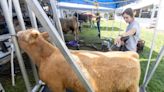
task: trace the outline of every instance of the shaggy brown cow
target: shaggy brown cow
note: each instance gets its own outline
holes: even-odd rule
[[[75,40],[79,40],[79,35],[78,26],[78,22],[76,17],[74,17],[67,19],[61,18],[60,20],[63,32],[66,33],[70,31],[71,30],[74,35],[75,39]]]
[[[91,84],[95,92],[138,92],[138,85],[140,77],[140,64],[138,60],[139,56],[134,52],[105,52],[89,51],[81,50],[75,51],[77,50],[71,51],[72,55],[75,59],[77,64],[79,65],[86,76],[87,79]],[[44,39],[47,39],[48,35],[47,33],[39,33],[37,30],[33,29],[28,29],[30,30],[22,31],[18,32],[18,41],[20,45],[21,48],[31,57],[34,62],[38,67],[38,68],[40,79],[44,81],[53,92],[62,92],[67,88],[69,88],[73,90],[73,92],[86,92],[86,90],[79,80],[78,78],[61,53],[58,48],[52,45],[47,41]]]

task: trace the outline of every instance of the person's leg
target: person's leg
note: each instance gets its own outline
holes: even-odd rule
[[[100,34],[100,22],[97,22],[98,31]]]
[[[99,38],[100,36],[100,22],[97,22],[98,34]]]

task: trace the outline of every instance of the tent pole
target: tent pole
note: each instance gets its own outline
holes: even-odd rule
[[[11,17],[12,17],[14,16],[12,14],[12,0],[8,0],[9,10]],[[13,18],[12,19],[13,22]]]
[[[143,82],[144,84],[147,78],[148,73],[150,65],[151,59],[152,56],[155,43],[155,40],[157,33],[156,31],[158,30],[154,30],[153,37],[151,45],[151,47],[148,60],[146,69],[144,78]]]
[[[33,12],[34,11],[31,11],[28,5],[26,5],[28,10],[30,19],[32,26],[33,27],[37,29],[38,29],[38,27],[35,15]]]
[[[139,18],[141,18],[142,13],[142,9],[141,7],[139,14]]]
[[[156,6],[157,5],[153,4],[153,8],[151,16],[151,19],[153,19],[155,14]]]
[[[146,92],[146,88],[149,82],[152,78],[153,74],[154,76],[155,71],[157,68],[161,60],[164,55],[164,46],[163,46],[159,54],[158,55],[158,56],[154,65],[152,68],[152,69],[147,77],[145,82],[144,82],[140,88],[140,92]]]
[[[32,27],[38,29],[37,23],[35,15],[30,9],[29,6],[25,3],[27,2],[24,2],[26,5],[25,5],[28,11],[30,20]],[[39,81],[38,73],[35,65],[32,61],[32,60],[29,56],[31,63],[30,61],[32,69],[35,80],[36,83],[40,82]]]
[[[17,0],[13,0],[13,4],[15,8],[16,13],[18,18],[18,20],[21,26],[21,29],[24,30],[26,29],[25,26],[24,22],[21,11],[19,1]]]
[[[159,53],[157,58],[156,61],[156,62],[151,71],[147,78],[146,82],[145,82],[144,86],[147,87],[148,84],[152,77],[155,72],[155,71],[157,68],[161,60],[164,55],[164,46],[163,46],[160,51],[160,53]]]
[[[10,44],[11,48],[10,50],[11,54],[11,61],[10,59],[11,67],[11,76],[12,82],[12,86],[15,86],[15,80],[14,67],[14,47],[12,43],[10,43],[11,45]]]
[[[11,54],[10,62],[11,66],[11,76],[12,82],[12,86],[15,86],[15,80],[14,67],[14,60],[13,62],[14,56],[13,57],[14,53],[14,47],[12,43],[11,42],[10,40],[11,46],[10,44],[11,48],[10,50]],[[12,0],[8,0],[9,9],[11,17],[13,17],[12,14]],[[13,18],[11,18],[12,20],[13,22]]]
[[[20,4],[18,0],[13,0],[13,2],[18,18],[19,22],[21,26],[22,30],[26,30],[24,22],[21,11]],[[34,16],[33,12],[28,9],[29,11],[29,14],[32,26],[36,28],[37,30],[37,25],[35,15]],[[34,77],[36,82],[36,84],[39,80],[37,72],[37,71],[35,66],[36,65],[31,62],[32,69],[33,71]],[[31,57],[30,60],[30,61],[32,61]],[[26,7],[28,8],[28,6]]]
[[[56,8],[57,3],[56,2],[58,1],[54,0],[50,0],[50,2],[53,12],[53,19],[55,22],[58,32],[60,35],[63,41],[65,41],[64,38],[62,29],[59,17],[57,11],[57,6]]]
[[[163,0],[160,0],[160,1],[159,5],[160,3],[159,7],[160,6],[158,11],[159,11],[157,18],[156,27],[154,31],[153,37],[151,45],[151,49],[149,55],[149,57],[146,69],[144,78],[143,83],[144,84],[148,76],[148,73],[151,59],[154,47],[155,43],[155,41],[158,29],[157,31],[157,29],[159,18],[159,16],[160,10],[162,6],[161,5],[161,1]]]

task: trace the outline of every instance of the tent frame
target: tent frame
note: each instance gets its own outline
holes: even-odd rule
[[[154,74],[156,69],[157,69],[158,66],[160,61],[164,54],[164,45],[162,48],[156,60],[156,64],[155,62],[150,70],[149,67],[150,69],[150,64],[153,52],[153,51],[155,44],[155,40],[157,35],[158,29],[157,28],[160,14],[159,16],[159,14],[161,10],[162,4],[160,3],[164,3],[164,2],[161,1],[163,0],[160,0],[158,13],[156,25],[153,35],[152,44],[151,42],[151,47],[148,60],[146,69],[144,79],[142,84],[140,88],[140,92],[146,92],[146,88],[153,75]]]

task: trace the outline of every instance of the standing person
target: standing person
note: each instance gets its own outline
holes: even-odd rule
[[[98,35],[100,39],[100,25],[101,17],[99,13],[96,14],[96,19],[98,31]]]
[[[121,47],[121,49],[119,50],[124,51],[137,51],[137,44],[139,40],[140,34],[140,30],[141,30],[138,22],[134,20],[136,19],[134,17],[133,10],[131,8],[127,8],[122,14],[123,18],[124,18],[125,22],[129,24],[126,29],[126,32],[125,32],[118,36],[115,40],[115,44],[119,47]],[[125,38],[127,39],[122,39]]]

